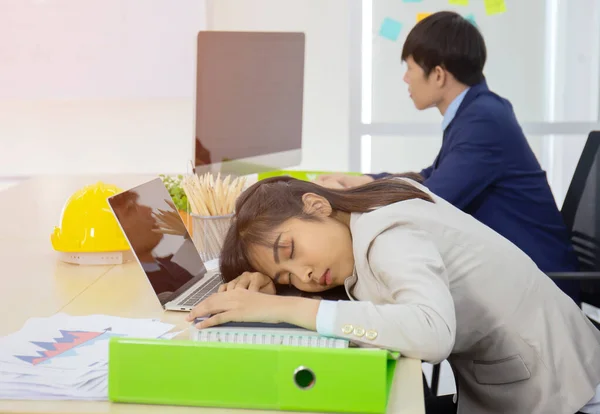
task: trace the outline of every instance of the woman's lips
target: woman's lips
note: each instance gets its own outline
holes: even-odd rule
[[[331,278],[331,273],[329,269],[327,269],[324,273],[319,280],[319,284],[324,286],[326,285],[330,285],[332,281]]]

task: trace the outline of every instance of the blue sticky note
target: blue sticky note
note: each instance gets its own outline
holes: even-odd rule
[[[475,26],[477,27],[477,25],[474,14],[470,14],[466,16],[465,15],[465,19]]]
[[[382,23],[379,31],[379,35],[390,40],[395,41],[397,40],[400,34],[402,28],[402,24],[398,21],[391,18],[385,18]]]

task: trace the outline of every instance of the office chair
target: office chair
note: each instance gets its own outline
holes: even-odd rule
[[[553,280],[573,280],[580,281],[581,301],[600,309],[600,131],[592,131],[589,135],[577,165],[562,206],[561,213],[564,221],[571,234],[571,240],[579,262],[579,272],[551,272],[546,274]],[[439,383],[440,369],[440,364],[435,364],[432,371],[431,394],[437,395]],[[600,323],[590,318],[593,324],[600,329]]]
[[[592,131],[589,135],[575,171],[564,201],[561,212],[565,223],[571,234],[571,240],[579,262],[579,272],[552,272],[547,275],[554,280],[565,279],[580,281],[581,301],[600,308],[600,131]],[[592,320],[596,326],[600,326],[596,321]]]

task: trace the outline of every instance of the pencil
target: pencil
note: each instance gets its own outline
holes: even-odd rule
[[[185,177],[182,181],[182,187],[186,195],[191,209],[194,226],[194,240],[202,254],[206,255],[205,259],[218,257],[226,233],[229,227],[231,218],[226,216],[234,215],[235,202],[245,187],[246,177],[232,177],[228,174],[224,179],[219,172],[216,177],[209,173],[200,176],[193,174]]]

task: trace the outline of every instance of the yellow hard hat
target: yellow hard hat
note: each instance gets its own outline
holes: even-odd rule
[[[59,252],[78,253],[92,253],[129,251],[129,245],[116,219],[109,206],[107,198],[120,193],[121,189],[114,185],[98,182],[77,190],[67,201],[62,211],[59,226],[54,228],[51,238],[53,248]]]

